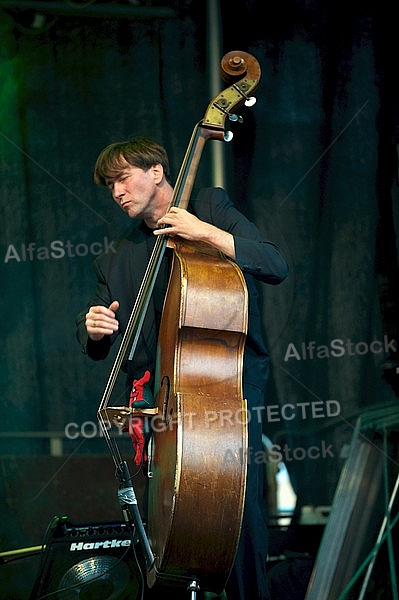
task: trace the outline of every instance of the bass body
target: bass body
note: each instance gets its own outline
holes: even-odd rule
[[[148,575],[149,585],[170,583],[174,585],[195,580],[200,582],[201,589],[219,592],[223,590],[234,561],[241,528],[245,494],[246,464],[242,459],[247,443],[246,403],[243,397],[242,382],[243,355],[246,335],[248,298],[244,277],[236,264],[205,244],[195,244],[176,239],[172,242],[174,249],[173,263],[160,328],[157,359],[157,379],[159,386],[156,395],[157,416],[154,420],[149,463],[148,535],[156,560]]]

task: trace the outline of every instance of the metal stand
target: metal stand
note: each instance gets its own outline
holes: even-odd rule
[[[157,413],[157,409],[137,409],[121,406],[123,407],[111,407],[99,409],[98,413],[99,423],[103,431],[104,438],[108,446],[116,468],[116,476],[119,482],[118,497],[126,523],[134,527],[138,536],[145,558],[147,569],[153,566],[155,559],[150,546],[141,517],[136,496],[133,487],[127,463],[122,457],[117,445],[109,434],[108,428],[108,423],[113,423],[120,427],[125,423],[127,418],[133,415],[144,416],[153,415]]]
[[[192,580],[187,588],[190,593],[190,600],[196,600],[197,595],[197,591],[201,590],[200,589],[200,587],[198,581],[194,580]]]
[[[360,414],[353,434],[349,454],[340,476],[333,502],[333,506],[320,545],[306,595],[305,600],[318,600],[322,597],[326,600],[334,600],[344,598],[360,577],[365,561],[370,559],[358,600],[364,598],[376,560],[377,553],[383,541],[391,532],[391,512],[399,487],[399,476],[397,476],[393,492],[384,511],[380,501],[384,469],[389,458],[387,450],[382,444],[389,429],[396,428],[399,422],[399,405],[397,401],[384,405]],[[376,544],[373,539],[373,524],[381,517],[382,521]]]
[[[131,482],[131,478],[126,461],[122,461],[117,470],[117,476],[120,484],[118,493],[118,497],[122,510],[125,521],[129,524],[134,527],[139,538],[140,543],[143,550],[147,567],[150,568],[153,566],[155,558],[152,552],[144,527],[139,510],[136,496]]]
[[[393,505],[398,491],[399,485],[399,476],[398,474],[394,488],[393,492],[390,499],[387,512],[383,520],[376,543],[375,548],[366,573],[360,593],[358,600],[363,600],[365,596],[370,579],[376,560],[378,551],[381,544],[384,539],[385,531],[389,536],[390,532],[389,528],[390,522],[390,518]]]

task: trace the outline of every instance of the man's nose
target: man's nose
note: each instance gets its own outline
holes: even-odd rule
[[[124,195],[125,191],[125,190],[124,186],[122,182],[114,182],[113,189],[112,191],[115,198],[120,198]]]

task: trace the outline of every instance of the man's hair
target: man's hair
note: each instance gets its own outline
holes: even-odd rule
[[[166,150],[160,145],[149,138],[139,137],[120,142],[112,143],[102,150],[97,159],[94,170],[94,180],[96,184],[106,186],[106,180],[116,177],[129,165],[140,168],[146,171],[156,164],[161,164],[163,168],[166,179],[170,178],[168,156]]]

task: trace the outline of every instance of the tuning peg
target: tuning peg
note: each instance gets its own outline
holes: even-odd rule
[[[233,122],[243,123],[243,118],[239,115],[234,114],[230,114],[229,116],[229,120]]]
[[[233,139],[234,135],[232,131],[229,130],[224,133],[224,141],[229,142]]]
[[[254,106],[256,102],[257,101],[255,97],[249,97],[244,101],[245,106],[250,107]]]

